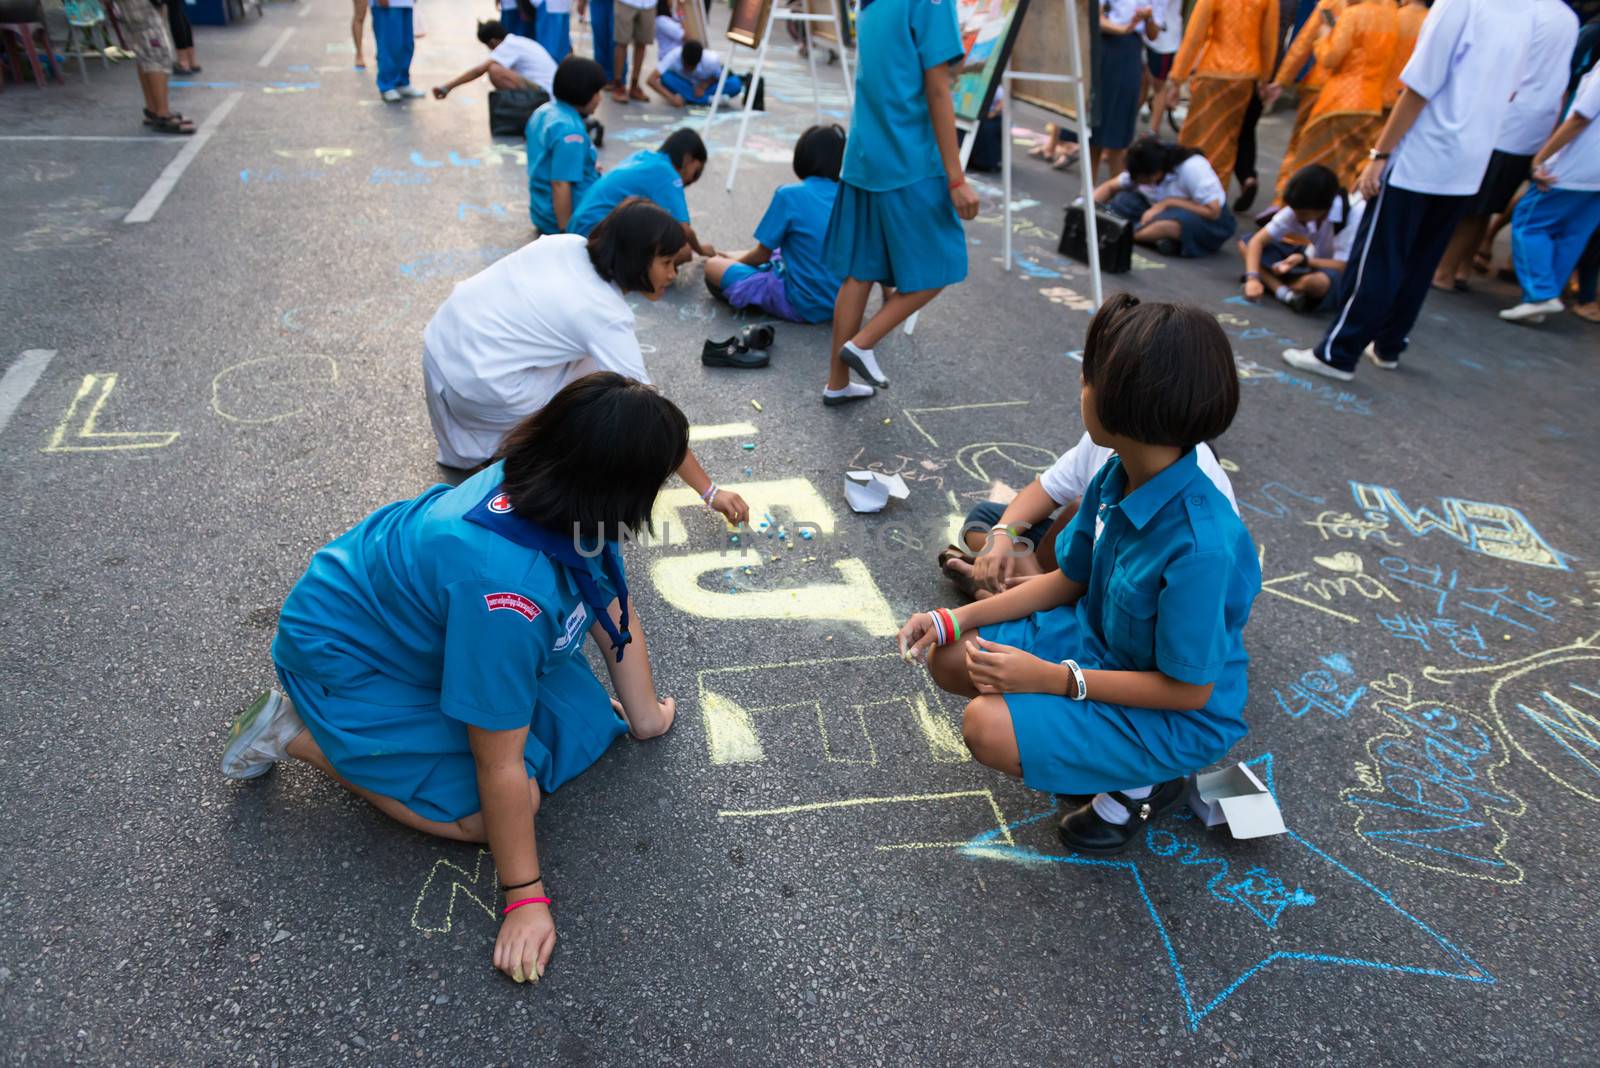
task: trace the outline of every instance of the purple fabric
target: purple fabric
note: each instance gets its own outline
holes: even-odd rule
[[[782,273],[768,264],[763,267],[751,270],[749,274],[724,288],[724,296],[733,308],[756,307],[787,321],[794,322],[805,321],[795,310],[788,300]]]

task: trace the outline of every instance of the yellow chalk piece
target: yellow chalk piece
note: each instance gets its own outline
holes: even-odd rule
[[[889,425],[893,422],[891,418],[886,418],[882,421],[884,425]]]
[[[48,443],[41,452],[74,452],[119,451],[162,448],[171,445],[179,436],[179,432],[99,431],[97,422],[118,381],[117,373],[86,374],[63,417],[54,430]],[[79,409],[92,395],[93,399],[84,414],[80,416]]]
[[[755,410],[759,412],[764,411],[763,407],[759,401],[752,399],[750,403]]]
[[[813,484],[804,477],[733,484],[725,484],[723,488],[737,491],[749,504],[752,515],[770,514],[776,509],[788,509],[796,520],[814,525],[818,534],[832,534],[835,528],[835,513]],[[656,537],[641,537],[642,544],[676,546],[688,543],[692,520],[688,516],[704,510],[704,503],[692,487],[678,486],[659,493],[652,511],[651,522],[658,532]]]

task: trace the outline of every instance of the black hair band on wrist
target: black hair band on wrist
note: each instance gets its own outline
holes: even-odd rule
[[[542,880],[542,875],[539,875],[534,878],[525,882],[514,884],[500,884],[500,890],[503,892],[519,889],[530,886]]]

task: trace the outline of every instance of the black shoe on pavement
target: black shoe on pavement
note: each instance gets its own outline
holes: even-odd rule
[[[1181,252],[1182,247],[1179,241],[1169,238],[1160,238],[1155,244],[1155,250],[1160,254],[1166,256],[1178,256]]]
[[[1186,780],[1180,778],[1159,784],[1147,798],[1133,799],[1117,791],[1108,792],[1110,797],[1131,814],[1127,824],[1114,824],[1103,819],[1094,809],[1091,802],[1071,812],[1059,822],[1058,832],[1063,844],[1075,852],[1094,854],[1112,854],[1125,849],[1145,828],[1150,821],[1164,815],[1183,800]]]
[[[754,369],[767,366],[770,361],[770,354],[764,351],[756,352],[746,349],[738,338],[730,338],[720,342],[707,340],[703,348],[701,359],[703,366],[743,369]]]

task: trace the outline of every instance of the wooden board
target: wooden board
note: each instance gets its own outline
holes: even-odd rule
[[[1068,34],[1063,0],[1033,0],[1026,12],[1010,58],[1010,65],[1013,70],[1067,75],[1071,73],[1067,48]],[[1074,88],[1070,85],[1022,81],[1014,81],[1017,98],[1046,108],[1064,116],[1074,117]],[[1090,48],[1091,32],[1098,33],[1098,5],[1089,0],[1078,0],[1079,40],[1082,46],[1082,66],[1087,82],[1092,85]]]
[[[726,35],[728,39],[740,45],[753,49],[759,48],[768,21],[772,0],[734,0]]]

